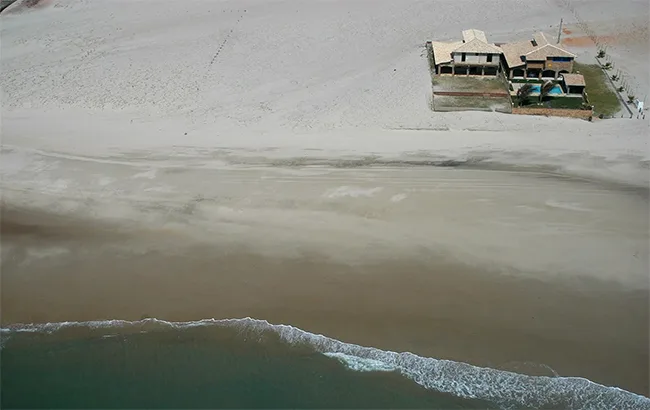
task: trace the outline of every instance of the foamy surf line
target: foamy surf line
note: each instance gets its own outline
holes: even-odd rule
[[[275,332],[285,343],[307,345],[327,356],[345,363],[348,368],[359,371],[397,371],[425,388],[454,395],[462,398],[486,400],[505,408],[519,408],[523,407],[588,409],[595,408],[650,409],[650,399],[615,387],[603,386],[584,378],[572,377],[529,376],[506,371],[480,367],[464,363],[424,357],[408,352],[400,353],[346,343],[323,335],[314,334],[289,325],[275,325],[263,320],[243,318],[239,319],[209,319],[185,322],[172,322],[156,319],[145,319],[137,321],[116,320],[35,324],[14,324],[0,330],[3,340],[18,332],[37,332],[52,333],[68,328],[115,329],[153,330],[169,328],[180,329],[204,326],[226,326],[254,332]]]

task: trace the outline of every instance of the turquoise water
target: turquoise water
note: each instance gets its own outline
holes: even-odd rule
[[[288,326],[277,326],[251,319],[173,323],[150,319],[136,322],[115,321],[16,326],[3,330],[1,357],[2,371],[2,408],[329,408],[644,408],[650,407],[649,399],[618,389],[605,387],[581,378],[535,377],[402,353],[390,352],[348,344]]]
[[[561,95],[563,92],[560,86],[556,84],[549,92],[549,95]],[[535,93],[540,93],[542,87],[538,84],[533,84],[532,87],[532,92]]]

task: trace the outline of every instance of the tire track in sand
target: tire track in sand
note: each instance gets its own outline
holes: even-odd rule
[[[228,43],[234,31],[243,19],[245,14],[248,10],[237,10],[239,16],[233,26],[229,31],[224,39],[220,44],[213,56],[207,68],[205,76],[207,76],[211,69],[214,64],[218,63],[220,54]]]

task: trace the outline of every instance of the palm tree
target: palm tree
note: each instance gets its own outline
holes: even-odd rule
[[[528,99],[533,91],[533,86],[529,83],[525,83],[517,90],[517,94],[518,102],[519,106],[522,106]]]
[[[545,81],[540,88],[540,93],[539,100],[540,98],[540,103],[542,103],[543,99],[550,94],[551,90],[555,87],[555,84],[551,81]]]

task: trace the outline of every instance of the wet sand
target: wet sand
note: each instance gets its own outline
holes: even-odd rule
[[[192,216],[201,221],[184,230],[182,224],[159,226],[148,221],[129,222],[90,216],[91,212],[49,213],[5,203],[2,214],[2,324],[154,317],[174,321],[220,318],[252,317],[290,325],[348,342],[533,374],[577,376],[648,395],[648,343],[649,303],[648,288],[622,269],[608,277],[594,268],[595,275],[538,274],[541,255],[529,254],[531,271],[517,269],[517,258],[509,268],[494,262],[484,264],[435,252],[424,243],[419,247],[407,243],[408,252],[389,241],[372,243],[367,237],[354,236],[354,228],[364,226],[356,219],[345,220],[350,209],[340,210],[341,225],[354,220],[357,225],[341,226],[338,236],[325,240],[328,230],[324,227],[322,237],[304,223],[305,237],[292,235],[295,224],[277,218],[258,225],[259,236],[272,235],[264,240],[254,238],[256,230],[205,231],[203,236],[187,234],[201,229],[205,209],[195,208]],[[585,223],[593,228],[597,222],[608,229],[607,235],[630,235],[634,227],[621,222],[615,227],[605,218]],[[294,240],[293,246],[277,232],[263,229],[274,222],[280,224]],[[564,266],[574,266],[562,252],[562,243],[554,244]],[[375,218],[394,223],[397,217],[384,214]],[[168,211],[146,209],[140,212],[169,215]],[[626,194],[615,193],[624,209]],[[468,237],[467,250],[472,251],[476,245]],[[446,225],[460,227],[459,222],[447,221]],[[467,227],[478,221],[465,218]],[[637,218],[629,209],[625,218]],[[644,197],[628,199],[644,203]],[[583,247],[592,243],[585,237]],[[363,247],[351,246],[357,240]],[[277,195],[289,202],[288,195]]]

